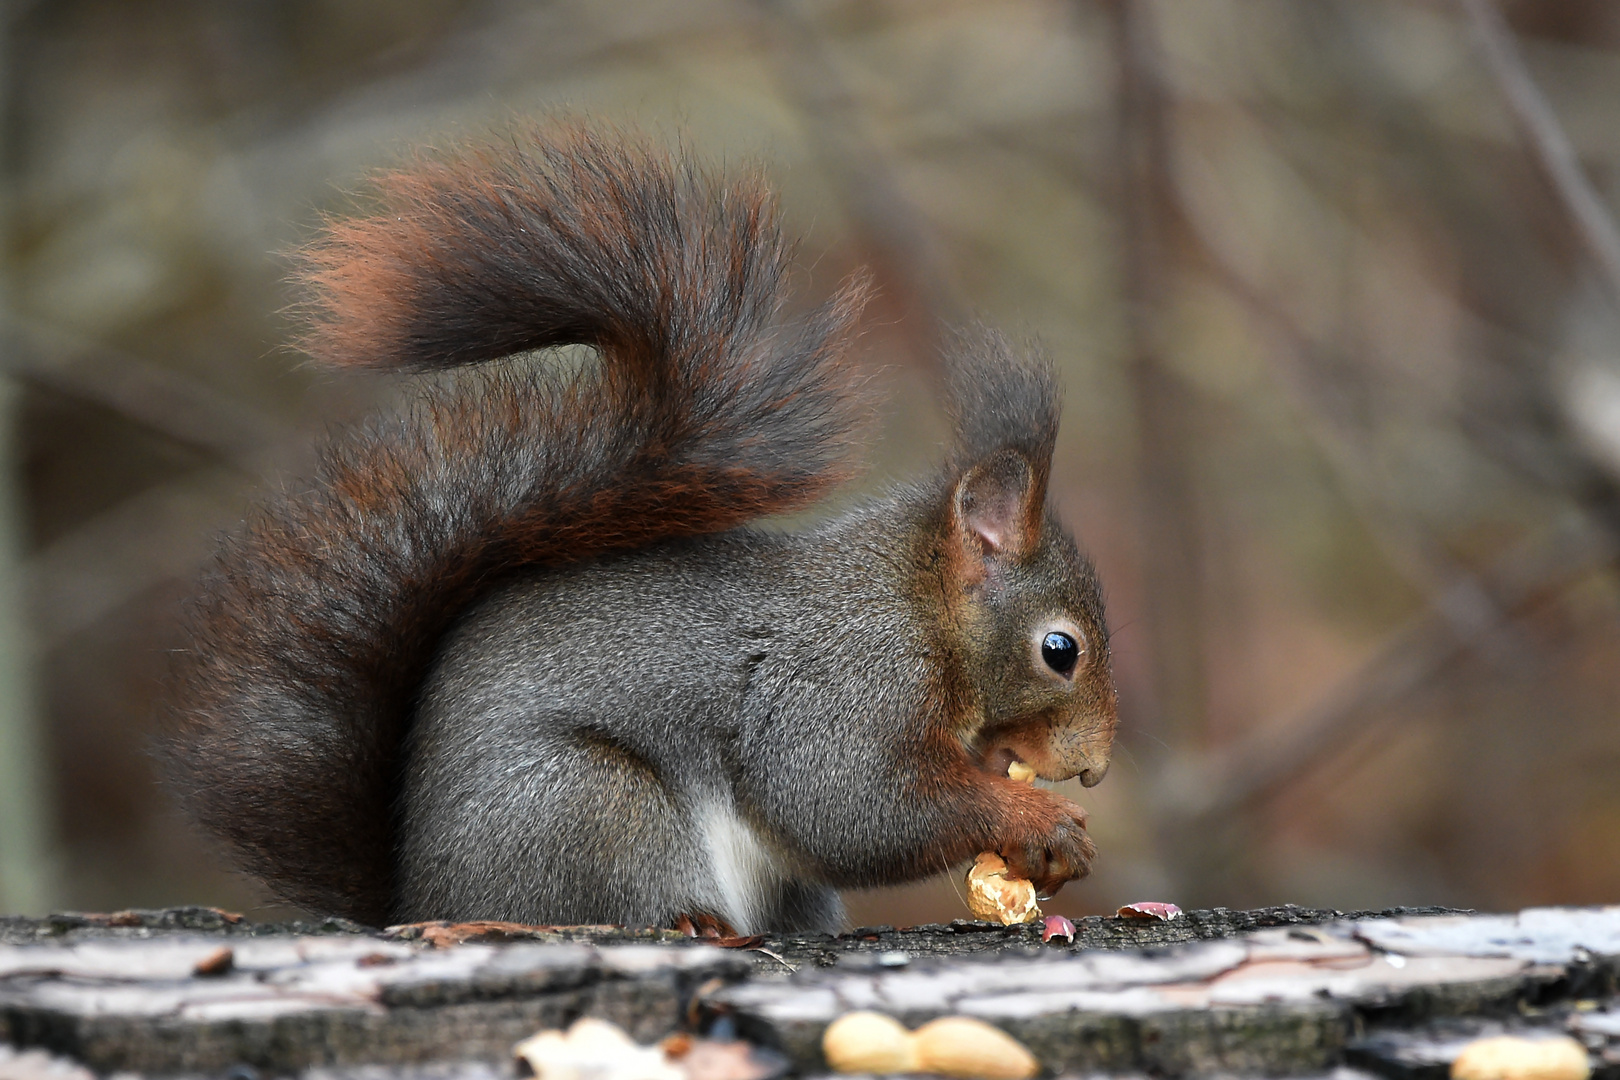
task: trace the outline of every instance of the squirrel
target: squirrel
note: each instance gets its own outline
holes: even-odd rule
[[[274,497],[225,540],[188,611],[161,755],[180,803],[281,901],[374,926],[436,919],[722,928],[732,933],[840,928],[840,889],[912,881],[993,850],[1045,894],[1087,873],[1095,852],[1078,804],[1005,775],[1019,761],[1046,779],[1096,784],[1106,771],[1117,715],[1100,581],[1046,502],[1060,403],[1051,361],[980,327],[955,333],[944,352],[952,445],[934,474],[796,532],[757,519],[810,506],[851,475],[868,402],[849,350],[869,285],[859,274],[807,315],[787,314],[793,254],[771,194],[754,174],[728,179],[642,137],[540,124],[499,139],[430,153],[376,179],[374,212],[325,222],[294,273],[309,295],[303,349],[334,367],[460,372],[424,379],[410,402],[329,438],[307,484]],[[520,353],[586,345],[583,363]]]

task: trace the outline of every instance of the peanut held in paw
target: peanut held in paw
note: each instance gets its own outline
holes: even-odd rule
[[[979,853],[966,878],[968,908],[978,919],[1010,925],[1033,921],[1041,916],[1033,884],[1029,881],[1009,876],[1006,864],[1000,856],[990,852]]]

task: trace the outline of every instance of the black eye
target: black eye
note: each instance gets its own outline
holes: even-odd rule
[[[1052,632],[1045,635],[1041,648],[1041,654],[1044,661],[1054,672],[1066,676],[1074,670],[1079,657],[1079,647],[1075,640],[1067,634],[1059,632]]]

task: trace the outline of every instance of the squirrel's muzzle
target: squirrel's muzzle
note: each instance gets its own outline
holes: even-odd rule
[[[1040,778],[1056,782],[1077,777],[1085,787],[1093,787],[1102,780],[1109,769],[1115,721],[1110,711],[1106,716],[1044,717],[992,731],[981,737],[978,753],[982,768],[998,775],[1005,775],[1010,762],[1020,761],[1032,768]]]
[[[1048,728],[1049,747],[1055,774],[1052,778],[1077,778],[1087,789],[1101,783],[1109,768],[1117,718],[1111,692],[1100,701],[1086,703],[1068,714],[1053,717]]]

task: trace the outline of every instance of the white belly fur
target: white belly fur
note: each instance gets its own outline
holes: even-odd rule
[[[754,933],[761,927],[779,890],[783,878],[778,860],[750,825],[739,815],[729,800],[715,799],[704,804],[698,815],[710,861],[710,873],[716,914],[722,915],[740,935]]]

